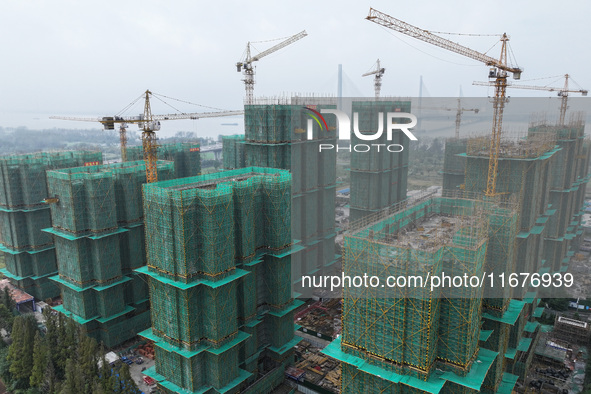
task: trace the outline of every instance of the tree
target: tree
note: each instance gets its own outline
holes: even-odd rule
[[[29,382],[31,387],[39,387],[42,385],[44,378],[44,374],[47,367],[48,362],[47,347],[46,343],[42,339],[38,330],[35,335],[34,341],[33,358],[33,366]]]
[[[8,359],[8,354],[9,348],[5,347],[0,349],[0,378],[7,384],[12,381],[12,376],[9,369],[10,369],[10,362]]]
[[[67,322],[63,314],[59,313],[58,312],[56,320],[56,341],[55,347],[51,351],[53,358],[56,373],[59,379],[61,380],[65,378],[66,361],[71,354],[71,351],[69,347],[69,340],[66,331]]]
[[[100,367],[98,383],[100,386],[103,392],[109,392],[110,384],[111,369],[110,366],[107,362],[105,354],[106,354],[105,350],[102,344],[100,349],[101,359],[101,367]]]
[[[65,379],[63,383],[61,393],[64,394],[76,394],[85,392],[84,389],[84,383],[81,378],[80,374],[78,374],[76,363],[73,358],[69,358],[66,363]]]
[[[97,377],[99,371],[97,364],[98,360],[97,353],[97,344],[95,340],[85,335],[80,328],[78,333],[79,339],[77,349],[78,360],[77,365],[80,375],[87,386],[83,392],[90,392],[92,388],[93,382]]]
[[[19,364],[19,361],[22,360],[20,356],[24,347],[24,326],[22,323],[22,317],[16,317],[13,323],[12,334],[12,344],[10,345],[8,354],[7,359],[11,362],[10,366],[10,370],[11,374],[18,378],[22,368]]]
[[[9,334],[11,333],[13,324],[14,324],[14,316],[11,310],[3,303],[1,303],[0,306],[0,329],[4,329]]]
[[[15,381],[16,388],[28,388],[33,364],[33,357],[34,337],[37,330],[36,319],[32,316],[19,316],[14,319],[12,334],[13,341],[9,348],[8,357],[11,364],[10,371]]]
[[[12,310],[16,308],[16,304],[13,299],[11,293],[11,291],[8,286],[5,286],[3,292],[2,299],[2,303],[8,310],[12,312]]]
[[[119,370],[119,378],[121,390],[120,392],[124,394],[135,394],[140,392],[132,378],[127,364],[123,364]]]
[[[552,309],[556,311],[564,311],[568,310],[569,305],[569,301],[568,297],[564,297],[560,298],[545,298],[541,300],[547,304],[548,308]]]
[[[41,388],[43,392],[48,393],[52,393],[59,392],[58,387],[58,379],[56,373],[54,364],[51,357],[47,357],[47,363],[44,376],[43,382]]]

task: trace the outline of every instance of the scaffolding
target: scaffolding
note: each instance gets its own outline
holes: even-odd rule
[[[50,279],[60,287],[63,304],[55,308],[82,326],[91,337],[111,348],[129,339],[149,326],[148,293],[146,284],[131,270],[146,264],[145,255],[141,185],[146,182],[144,161],[136,161],[47,171],[49,193],[55,199],[51,206],[53,227],[43,230],[54,237],[59,274]],[[174,177],[174,163],[159,160],[156,164],[161,178],[170,179]]]
[[[288,171],[268,168],[246,167],[248,168],[144,185],[144,199],[148,266],[135,270],[147,276],[151,303],[152,327],[140,334],[156,343],[156,367],[151,370],[161,387],[174,391],[183,390],[196,391],[209,388],[226,391],[254,380],[253,372],[262,358],[263,349],[267,348],[274,354],[290,354],[294,337],[293,310],[300,305],[291,295],[291,216],[285,214],[291,207],[291,176]]]
[[[226,169],[234,169],[243,168],[246,166],[245,161],[244,143],[245,139],[245,135],[232,135],[228,136],[222,136],[223,150],[223,167]]]
[[[555,209],[549,209],[550,172],[552,160],[559,149],[555,145],[555,140],[551,133],[539,133],[530,140],[505,141],[502,145],[503,155],[499,155],[498,172],[496,191],[499,195],[514,196],[518,210],[518,227],[516,253],[516,272],[538,273],[542,265],[546,227],[546,222],[556,213]],[[480,192],[486,189],[486,174],[488,170],[488,154],[483,153],[476,149],[474,139],[468,139],[468,148],[465,187],[466,191]],[[522,298],[529,289],[525,288],[514,288],[512,297]]]
[[[0,156],[0,207],[14,210],[21,209],[29,209],[35,207],[39,207],[47,196],[47,188],[45,171],[55,169],[98,164],[102,163],[102,156],[101,152],[79,151],[68,151],[64,152],[45,152],[13,156]]]
[[[2,271],[16,285],[39,299],[53,298],[59,294],[57,287],[47,277],[56,273],[57,269],[53,241],[51,235],[40,231],[51,226],[50,208],[43,202],[49,197],[46,178],[46,170],[98,164],[102,163],[102,156],[101,152],[79,151],[67,151],[65,152],[48,152],[0,157],[0,250],[6,263],[6,269]]]
[[[48,172],[48,183],[50,194],[59,201],[51,205],[52,225],[54,229],[73,236],[98,235],[102,233],[114,231],[120,225],[142,224],[143,214],[141,195],[141,185],[146,182],[145,175],[139,172],[146,167],[144,161],[135,161],[87,167],[70,168]],[[161,161],[157,163],[160,176],[163,180],[174,178],[174,165],[168,162]]]
[[[159,160],[172,161],[175,163],[174,168],[174,178],[181,178],[200,175],[201,169],[200,144],[192,142],[181,142],[183,143],[163,144],[157,146],[157,156]],[[142,145],[127,147],[127,157],[128,161],[136,161],[144,159],[144,153]]]
[[[517,159],[536,158],[553,149],[556,144],[556,135],[551,132],[538,132],[530,134],[524,133],[513,133],[509,135],[504,135],[499,148],[499,158],[513,158]],[[467,142],[467,152],[468,156],[484,156],[488,157],[490,148],[490,136],[470,137]]]
[[[427,380],[437,360],[461,374],[468,370],[477,352],[481,301],[482,297],[478,289],[431,289],[427,286],[406,286],[391,288],[344,288],[342,350],[357,355],[368,353],[397,366],[395,372]],[[486,250],[486,221],[481,207],[473,201],[447,198],[433,198],[403,209],[376,223],[353,232],[345,237],[344,275],[351,276],[367,274],[381,278],[381,283],[385,283],[387,276],[418,277],[426,278],[446,272],[478,275],[482,272]]]
[[[291,232],[293,242],[299,242],[302,248],[292,255],[292,265],[295,279],[307,274],[326,272],[336,260],[334,240],[336,236],[334,214],[336,191],[336,149],[319,152],[320,143],[336,146],[336,119],[327,115],[326,124],[321,127],[316,123],[309,124],[312,120],[304,106],[319,111],[325,108],[336,109],[335,105],[328,100],[306,99],[297,99],[268,102],[245,106],[245,135],[224,137],[224,168],[251,166],[285,169],[292,173]],[[306,297],[311,295],[309,289],[297,288]],[[312,138],[308,139],[307,127],[311,127]]]
[[[497,192],[500,198],[511,199],[513,208],[499,218],[489,217],[489,240],[486,262],[486,271],[542,273],[563,271],[581,236],[580,219],[583,207],[585,184],[588,180],[589,153],[588,143],[584,138],[584,124],[579,116],[566,125],[553,126],[544,121],[532,123],[526,135],[521,135],[503,141],[499,158],[499,174],[497,180]],[[508,289],[483,300],[483,330],[492,334],[482,345],[499,353],[485,380],[483,392],[499,392],[513,386],[516,380],[524,378],[531,363],[539,335],[532,318],[543,289],[530,289],[526,287],[511,294]],[[488,137],[478,137],[465,140],[465,154],[455,141],[446,144],[446,157],[451,154],[456,159],[466,158],[465,175],[465,191],[480,192],[486,188],[485,180],[488,168]],[[443,179],[448,178],[448,189],[453,182],[453,162],[447,160]],[[520,302],[509,297],[524,298]],[[458,167],[458,177],[462,176]]]

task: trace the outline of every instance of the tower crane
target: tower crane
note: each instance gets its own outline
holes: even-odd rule
[[[481,110],[477,108],[464,108],[461,103],[461,97],[462,95],[460,86],[460,95],[457,99],[457,108],[441,107],[420,107],[420,109],[440,110],[451,111],[456,111],[455,126],[455,138],[459,140],[459,134],[462,116],[463,112],[474,112],[476,115]]]
[[[559,98],[561,96],[561,105],[559,115],[559,125],[565,125],[565,117],[567,108],[568,94],[571,93],[579,93],[583,95],[583,96],[587,96],[589,90],[581,89],[577,90],[573,90],[569,89],[569,74],[564,75],[565,80],[563,88],[556,87],[523,85],[511,84],[506,85],[512,88],[526,89],[533,90],[541,90],[553,92],[556,91]],[[475,81],[472,85],[485,86],[492,86],[489,82],[485,82]]]
[[[463,112],[473,112],[478,115],[479,109],[477,108],[463,108],[461,102],[461,98],[459,97],[458,96],[457,103],[456,119],[455,124],[455,138],[459,140],[459,133],[460,129],[461,119]]]
[[[303,38],[308,35],[305,30],[292,36],[270,48],[261,52],[254,56],[251,56],[251,43],[248,41],[246,48],[246,54],[244,59],[236,63],[237,71],[239,72],[243,72],[245,78],[244,79],[246,94],[246,104],[253,104],[254,82],[255,84],[254,77],[255,71],[253,63],[268,55],[273,53],[289,45],[290,45]]]
[[[417,39],[481,62],[490,67],[488,77],[494,80],[495,94],[493,102],[494,111],[489,156],[489,164],[485,196],[492,196],[496,195],[496,182],[498,167],[498,158],[501,139],[503,114],[506,98],[507,77],[510,72],[514,79],[520,79],[523,69],[508,65],[508,53],[507,49],[509,38],[505,32],[501,37],[501,53],[498,59],[479,52],[446,39],[426,30],[417,27],[374,9],[370,8],[369,15],[365,18],[377,24]]]
[[[369,72],[363,74],[362,77],[373,75],[375,75],[374,79],[374,83],[375,97],[378,98],[380,97],[380,93],[382,81],[381,80],[385,72],[385,68],[380,67],[380,61],[378,58],[377,60],[375,69]]]
[[[162,120],[170,120],[193,119],[229,116],[243,115],[245,111],[229,111],[194,113],[186,113],[159,115],[153,115],[151,109],[150,97],[153,93],[149,90],[145,90],[147,91],[140,97],[144,97],[144,112],[138,116],[111,116],[92,118],[51,116],[50,118],[64,120],[98,122],[102,124],[105,130],[114,130],[116,122],[120,125],[120,136],[122,161],[127,161],[126,147],[127,139],[126,130],[130,124],[137,124],[142,131],[142,142],[144,158],[146,165],[146,178],[148,183],[157,182],[157,154],[156,131],[160,130]]]

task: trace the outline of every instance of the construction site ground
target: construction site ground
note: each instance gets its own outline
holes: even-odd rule
[[[144,376],[143,371],[154,366],[155,362],[152,358],[141,355],[138,349],[138,345],[144,344],[146,342],[136,337],[128,341],[117,347],[111,350],[114,352],[121,358],[122,356],[135,358],[133,363],[129,364],[129,368],[131,376],[137,386],[142,392],[147,394],[156,388],[156,384],[148,385],[144,382]],[[135,361],[141,357],[142,363],[138,365]],[[116,362],[123,362],[120,360]]]
[[[334,337],[340,332],[342,308],[340,299],[329,299],[323,302],[318,301],[311,304],[306,308],[297,313],[295,323],[307,329],[309,329],[329,337]]]
[[[296,347],[296,353],[297,359],[295,367],[305,372],[305,380],[313,384],[321,387],[335,393],[340,393],[341,367],[338,361],[325,356],[320,352],[322,349],[313,345],[303,339]]]
[[[588,299],[591,295],[591,270],[589,269],[591,266],[591,235],[586,234],[583,242],[581,246],[581,250],[572,257],[570,261],[568,272],[572,273],[576,279],[572,287],[568,291],[571,297],[576,298],[583,298]]]
[[[525,380],[524,392],[558,393],[562,394],[571,393],[578,393],[582,391],[585,377],[585,367],[588,357],[587,347],[556,340],[552,336],[552,331],[546,333],[542,332],[536,348],[536,354]],[[569,350],[560,350],[561,347],[567,348]]]

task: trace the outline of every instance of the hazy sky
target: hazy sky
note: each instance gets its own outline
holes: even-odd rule
[[[493,34],[507,32],[511,37],[510,44],[518,64],[524,69],[523,80],[570,73],[583,88],[591,88],[591,54],[589,50],[591,3],[585,0],[549,1],[472,1],[362,1],[159,1],[155,0],[93,1],[55,0],[49,1],[5,0],[0,3],[0,47],[3,51],[0,66],[0,115],[9,116],[26,112],[62,115],[106,115],[116,113],[148,88],[154,92],[200,104],[227,109],[241,109],[245,86],[234,64],[242,58],[247,41],[264,41],[291,35],[305,29],[309,36],[261,60],[257,65],[255,96],[271,96],[297,93],[336,94],[338,64],[342,63],[346,74],[345,95],[373,95],[373,79],[361,77],[379,57],[386,70],[382,90],[384,95],[417,96],[421,74],[430,96],[456,96],[461,84],[464,96],[487,96],[489,89],[470,85],[476,80],[486,80],[487,67],[477,62],[404,36],[365,20],[370,6],[422,28],[433,31]],[[489,50],[498,39],[494,37],[443,36],[483,52]],[[510,95],[544,97],[552,93],[514,90]],[[183,111],[203,111],[198,107],[171,102]],[[154,113],[167,113],[173,111],[155,102]],[[277,42],[261,42],[254,45],[262,51]],[[497,58],[499,45],[488,53]],[[532,84],[547,84],[550,80],[526,82]],[[237,121],[223,118],[212,124]]]

